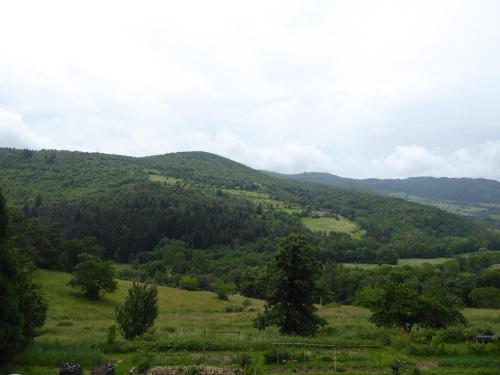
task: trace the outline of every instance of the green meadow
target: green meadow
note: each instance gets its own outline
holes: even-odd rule
[[[139,361],[148,361],[152,365],[172,365],[193,366],[206,363],[214,366],[229,367],[243,363],[247,374],[293,374],[299,372],[311,374],[332,373],[332,349],[304,345],[303,343],[336,345],[337,372],[353,374],[388,374],[390,365],[397,359],[402,363],[402,374],[498,374],[500,346],[467,343],[465,337],[484,330],[500,333],[500,310],[466,309],[464,313],[471,324],[466,328],[451,328],[440,333],[424,330],[416,330],[410,335],[396,329],[379,328],[368,322],[370,312],[360,307],[336,305],[318,306],[320,315],[330,323],[313,338],[283,337],[274,329],[259,331],[252,327],[252,320],[263,305],[262,301],[252,299],[249,307],[242,308],[243,297],[235,295],[225,301],[217,300],[212,292],[189,291],[159,286],[159,315],[154,329],[139,340],[128,342],[119,336],[112,344],[106,343],[108,327],[113,325],[114,306],[123,301],[131,282],[118,280],[119,289],[114,293],[106,294],[101,301],[90,301],[68,286],[69,274],[40,270],[35,272],[35,281],[42,285],[42,289],[50,304],[46,323],[33,343],[24,351],[18,354],[8,371],[25,374],[57,374],[58,365],[67,361],[79,361],[88,372],[93,363],[104,362],[109,355],[116,365],[117,375],[126,374]],[[274,343],[296,343],[296,346],[275,346]],[[217,334],[212,331],[237,332]],[[207,351],[203,360],[203,345]]]
[[[418,266],[427,263],[434,265],[437,265],[445,263],[448,260],[453,258],[442,257],[440,258],[416,258],[398,259],[398,266]],[[368,263],[343,263],[344,266],[349,267],[356,267],[364,269],[371,269],[375,268],[379,266],[378,264]],[[467,255],[466,253],[461,255]],[[384,265],[387,266],[387,264]]]
[[[307,217],[302,219],[302,223],[312,231],[329,233],[332,232],[344,233],[348,234],[355,239],[359,239],[365,234],[363,230],[361,230],[357,224],[353,222],[342,216],[336,217]]]
[[[178,182],[182,182],[182,180],[180,179],[175,178],[156,174],[149,174],[148,176],[149,180],[153,182],[160,183],[168,185],[174,185]]]
[[[269,194],[260,192],[251,191],[236,189],[220,189],[225,193],[230,195],[248,200],[252,202],[257,205],[259,204],[263,206],[268,208],[272,206],[272,208],[291,214],[297,213],[301,213],[304,209],[296,205],[288,204],[282,201],[277,200],[272,198]]]

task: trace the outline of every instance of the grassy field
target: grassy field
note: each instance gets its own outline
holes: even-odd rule
[[[444,263],[451,258],[441,257],[443,258],[416,258],[398,259],[398,266],[406,266],[404,265],[412,266],[416,266],[420,265],[424,263],[429,263],[433,265],[443,264]],[[371,269],[375,268],[379,266],[378,264],[360,263],[343,263],[344,266],[349,267],[356,267],[364,269]],[[465,256],[470,253],[461,254]]]
[[[365,234],[363,230],[361,230],[357,224],[353,222],[342,216],[338,216],[338,218],[330,217],[321,217],[315,218],[311,217],[303,218],[302,221],[304,225],[313,231],[326,232],[333,232],[346,233],[352,236],[351,237],[359,239]]]
[[[154,174],[149,174],[148,177],[150,181],[165,184],[170,185],[174,185],[178,182],[182,182],[182,180],[176,178],[165,176]]]
[[[303,209],[298,206],[294,206],[281,201],[276,200],[271,198],[270,194],[260,192],[250,191],[235,189],[221,189],[224,193],[243,198],[251,201],[256,204],[261,204],[264,208],[272,206],[274,208],[291,214],[296,213],[300,213]]]
[[[445,258],[417,258],[399,259],[398,264],[399,265],[408,265],[413,266],[420,265],[424,263],[429,263],[435,265],[444,263],[451,258]]]
[[[407,265],[412,266],[416,266],[420,265],[424,263],[429,263],[434,265],[441,264],[452,258],[409,258],[407,259],[398,259],[398,266],[402,266]],[[375,268],[379,266],[378,264],[360,263],[343,263],[344,266],[349,267],[356,267],[364,269],[371,269]]]
[[[88,370],[100,354],[102,360],[109,350],[112,358],[117,364],[117,375],[125,374],[139,361],[148,360],[155,365],[196,365],[202,363],[203,330],[241,331],[241,335],[206,333],[207,363],[218,366],[237,365],[237,352],[250,358],[247,373],[256,374],[280,373],[289,374],[300,372],[311,374],[323,374],[331,371],[331,351],[312,347],[289,347],[273,350],[272,342],[300,342],[337,345],[337,371],[352,374],[388,374],[390,365],[397,357],[403,364],[402,374],[499,374],[500,362],[497,353],[490,350],[493,346],[471,349],[465,344],[446,344],[438,354],[429,354],[426,350],[430,345],[421,343],[423,332],[416,331],[413,338],[399,330],[374,327],[368,320],[369,311],[355,306],[322,306],[318,312],[330,323],[315,338],[281,337],[275,329],[259,331],[252,327],[251,322],[264,303],[253,299],[250,307],[240,312],[228,312],[228,306],[241,306],[244,298],[240,296],[231,296],[228,302],[218,300],[211,292],[192,292],[159,286],[159,314],[156,324],[156,330],[140,340],[128,342],[119,337],[112,346],[105,346],[107,328],[113,324],[114,305],[124,300],[131,282],[119,281],[119,291],[107,295],[100,301],[90,301],[66,285],[70,276],[61,272],[37,271],[34,279],[41,284],[50,304],[47,321],[34,343],[18,355],[8,371],[25,374],[56,374],[58,365],[66,361],[79,361]],[[464,311],[471,324],[468,329],[487,328],[500,333],[500,311],[469,309]],[[348,347],[361,344],[377,346],[368,348]],[[277,351],[280,355],[279,366],[275,361]]]

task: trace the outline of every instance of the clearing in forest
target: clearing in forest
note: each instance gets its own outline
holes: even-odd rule
[[[357,224],[353,222],[339,215],[335,217],[307,217],[302,219],[302,223],[311,230],[313,231],[330,233],[331,232],[344,233],[349,234],[352,238],[356,239],[360,239],[365,233]]]

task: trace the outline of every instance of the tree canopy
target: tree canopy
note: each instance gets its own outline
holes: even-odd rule
[[[0,190],[0,307],[0,364],[10,359],[23,343],[29,342],[35,335],[35,329],[42,326],[45,321],[48,304],[40,292],[39,287],[32,282],[31,278],[33,269],[29,259],[18,250],[10,247],[6,240],[7,215],[5,205],[5,201]]]
[[[433,295],[424,295],[405,285],[394,283],[389,283],[365,299],[363,304],[373,312],[370,321],[380,326],[398,327],[410,332],[415,325],[425,328],[445,328],[450,325],[462,324],[466,324],[466,320],[459,311],[456,304],[452,299],[445,296],[440,296],[438,292]]]
[[[259,329],[271,325],[277,325],[283,334],[300,335],[314,335],[318,328],[327,323],[318,317],[314,303],[319,300],[320,290],[315,281],[319,274],[319,263],[314,259],[314,255],[304,236],[299,234],[291,234],[281,241],[277,249],[275,257],[269,268],[270,275],[266,300],[265,311],[258,316],[254,323]]]
[[[99,258],[85,253],[79,256],[80,263],[77,264],[72,274],[72,277],[69,283],[70,286],[81,289],[89,299],[99,299],[101,294],[104,292],[114,292],[117,288],[117,284],[114,279],[115,275],[115,271],[110,262],[101,260]]]

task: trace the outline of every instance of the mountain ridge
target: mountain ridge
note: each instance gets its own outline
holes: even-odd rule
[[[104,245],[106,257],[122,261],[137,253],[152,249],[163,237],[183,241],[190,247],[201,249],[241,246],[247,249],[266,249],[279,237],[295,231],[307,233],[324,260],[347,261],[373,261],[403,257],[433,257],[478,250],[486,245],[496,249],[496,238],[482,226],[466,218],[447,213],[437,208],[369,192],[277,178],[215,154],[203,152],[184,152],[145,157],[133,157],[107,154],[49,150],[35,151],[0,148],[0,185],[10,207],[29,219],[56,226],[65,239],[95,236]],[[354,238],[331,227],[317,231],[318,226],[311,226],[311,220],[318,212],[329,217],[317,220],[335,225],[336,220],[349,222],[363,234]]]
[[[268,171],[263,171],[278,178],[291,179],[301,181],[305,181],[327,185],[340,187],[344,187],[384,193],[402,193],[413,194],[422,198],[433,199],[439,199],[463,203],[500,203],[500,182],[492,179],[463,177],[457,178],[443,177],[421,176],[396,179],[383,179],[373,178],[359,179],[347,178],[325,172],[305,172],[297,174],[286,174]],[[410,185],[421,185],[418,187],[426,189],[422,192],[417,192],[415,187],[413,190]],[[431,188],[436,189],[441,188],[446,190],[442,191],[440,195],[435,191],[430,191]],[[460,185],[459,187],[449,191],[450,185]],[[461,196],[457,193],[468,194]]]

